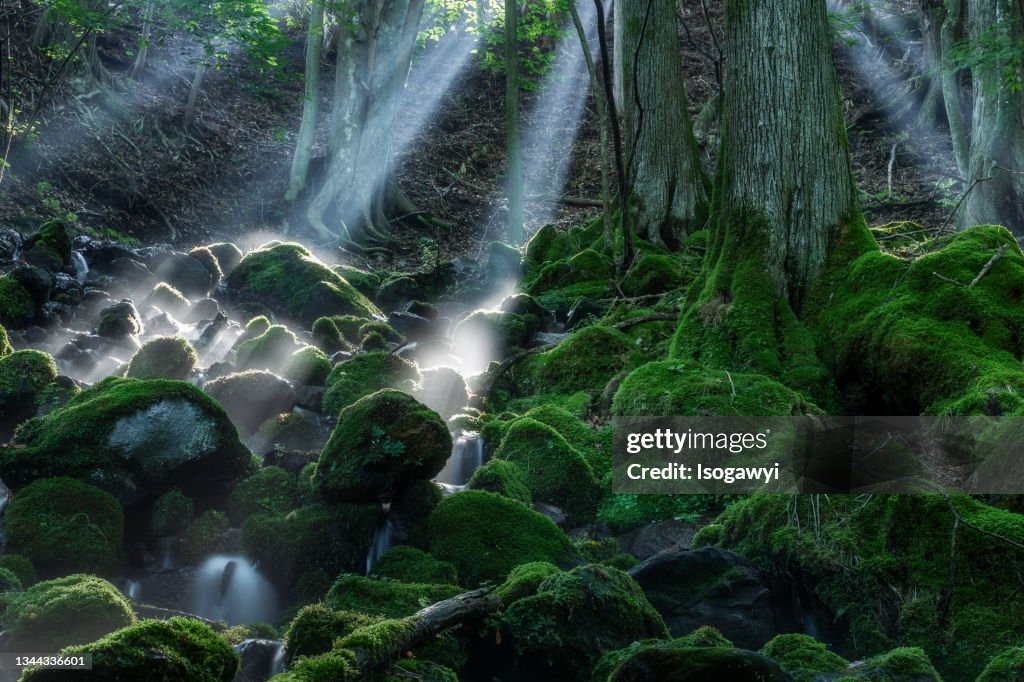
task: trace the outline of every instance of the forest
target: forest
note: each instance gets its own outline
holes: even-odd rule
[[[1024,32],[1022,0],[0,0],[0,682],[349,682],[933,681],[1024,682]]]

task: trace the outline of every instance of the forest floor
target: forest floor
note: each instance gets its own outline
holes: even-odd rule
[[[244,56],[234,56],[208,75],[193,124],[186,131],[181,122],[192,69],[188,51],[175,44],[153,49],[147,78],[115,99],[80,78],[69,78],[46,99],[20,103],[25,109],[39,108],[39,129],[33,139],[12,149],[12,165],[0,188],[0,222],[29,231],[53,214],[75,213],[84,227],[97,233],[146,244],[169,242],[185,247],[228,238],[249,247],[282,232],[299,237],[303,206],[288,206],[280,197],[286,184],[301,107],[302,35],[294,35],[275,78],[258,74]],[[439,241],[441,258],[481,256],[489,241],[504,238],[504,77],[470,62],[422,125],[409,124],[423,118],[419,106],[435,79],[413,76],[395,129],[404,149],[396,160],[398,183],[416,204],[452,225],[448,231],[398,225],[402,240],[387,267],[416,267],[429,245]],[[946,222],[955,196],[951,152],[943,130],[916,131],[885,119],[883,96],[851,46],[836,48],[836,60],[847,110],[852,163],[870,222],[908,220],[936,227]],[[715,58],[723,39],[721,2],[708,2],[706,19],[701,0],[685,0],[681,12],[680,43],[691,111],[695,114],[716,94]],[[600,193],[599,129],[588,96],[561,195],[594,200]],[[13,92],[46,93],[57,68],[31,47],[31,17],[18,26],[8,84]],[[576,135],[574,114],[536,106],[543,95],[534,89],[523,96],[524,128],[533,117],[546,116],[545,125],[562,125],[562,135]],[[595,216],[597,209],[559,204],[551,211],[527,211],[527,228],[537,229],[543,221],[568,226]],[[111,73],[131,68],[111,55],[125,53],[116,36],[106,36],[99,48]],[[709,172],[713,172],[716,128],[713,124],[701,138]],[[331,77],[323,78],[322,111],[329,111]],[[528,175],[537,168],[527,147],[524,164]]]

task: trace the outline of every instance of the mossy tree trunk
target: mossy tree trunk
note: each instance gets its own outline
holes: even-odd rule
[[[941,81],[942,53],[941,28],[946,16],[946,0],[920,0],[918,8],[918,23],[920,27],[922,42],[922,62],[921,67],[923,95],[918,117],[918,123],[930,129],[938,125],[944,118],[944,106]]]
[[[638,234],[655,243],[681,244],[688,234],[703,227],[707,212],[708,188],[690,121],[678,39],[678,21],[675,0],[615,0],[615,82],[626,145],[631,195],[632,223]]]
[[[957,170],[961,177],[966,179],[968,175],[969,153],[969,143],[965,118],[963,110],[963,100],[959,72],[947,63],[947,57],[960,38],[959,32],[962,22],[962,0],[946,0],[946,12],[940,31],[940,40],[943,57],[943,67],[941,73],[941,81],[946,114]]]
[[[968,191],[959,220],[964,227],[982,224],[1000,224],[1019,235],[1024,234],[1024,91],[1019,87],[1024,80],[1024,71],[1019,52],[1024,41],[1024,9],[1018,0],[978,0],[968,3],[969,33],[975,46],[992,46],[994,53],[990,63],[983,63],[973,69],[972,78],[974,106],[969,162]]]
[[[310,226],[321,238],[359,242],[386,242],[390,237],[386,208],[386,190],[390,173],[389,153],[392,129],[415,45],[415,41],[425,0],[373,0],[369,2],[343,0],[334,4],[339,28],[333,110],[326,177],[306,212]],[[326,223],[330,209],[337,209],[338,228],[330,229]]]
[[[294,201],[306,188],[317,123],[320,93],[320,75],[324,20],[324,0],[313,0],[306,39],[304,96],[302,117],[291,169],[289,184],[285,197],[286,201]]]
[[[507,234],[509,243],[517,247],[522,245],[524,213],[523,204],[523,177],[520,144],[520,120],[518,34],[518,5],[515,1],[507,0],[505,10],[506,108],[506,133],[508,216]]]

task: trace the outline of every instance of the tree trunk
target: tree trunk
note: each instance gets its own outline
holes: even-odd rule
[[[147,60],[153,20],[153,14],[155,10],[155,2],[147,2],[144,9],[143,26],[140,38],[140,46],[139,51],[133,64],[130,76],[133,80],[140,80],[145,69]]]
[[[1001,224],[1018,235],[1024,234],[1024,94],[1018,85],[1024,77],[1024,71],[1018,54],[1016,64],[1000,60],[974,68],[972,76],[974,104],[968,182],[969,191],[961,215],[961,225],[966,227],[981,224]],[[1020,51],[1024,13],[1018,0],[988,0],[968,3],[971,38],[978,45],[995,42],[996,47],[1007,45]],[[1014,76],[1017,80],[1017,87],[1009,87]]]
[[[183,119],[183,127],[186,128],[190,127],[193,119],[199,95],[201,91],[207,68],[206,57],[197,65],[190,88]]]
[[[310,226],[321,238],[366,241],[387,241],[390,233],[381,203],[389,172],[388,154],[391,134],[414,47],[425,0],[375,0],[371,2],[345,1],[335,4],[339,29],[333,113],[326,178],[306,213]],[[326,224],[326,212],[333,207],[338,208],[339,228],[331,231]]]
[[[946,0],[920,0],[918,11],[918,20],[922,37],[922,57],[921,72],[924,83],[925,93],[919,110],[918,123],[928,129],[934,129],[944,117],[944,108],[941,79],[942,58],[941,30],[946,14]]]
[[[776,293],[798,309],[807,287],[812,284],[845,222],[856,213],[854,183],[851,175],[837,77],[833,63],[825,0],[732,0],[727,3],[727,54],[724,119],[719,165],[714,248],[722,250],[739,243],[758,244]]]
[[[505,0],[506,111],[507,190],[508,194],[508,242],[516,247],[523,243],[523,179],[520,146],[520,117],[518,51],[518,10],[517,1]]]
[[[302,117],[291,170],[289,184],[285,197],[286,201],[294,201],[306,188],[317,124],[319,101],[321,57],[323,44],[324,0],[313,0],[307,35],[305,62],[305,73],[304,96]]]
[[[655,244],[681,245],[688,233],[704,226],[708,193],[699,152],[691,127],[678,44],[678,22],[674,0],[615,0],[615,62],[620,92],[620,105],[629,166],[631,219],[636,232]]]
[[[962,0],[947,0],[947,11],[941,29],[941,48],[944,56],[941,77],[944,104],[957,168],[961,178],[967,179],[969,172],[969,143],[962,105],[962,97],[958,74],[945,59],[959,39],[959,29],[962,19]]]

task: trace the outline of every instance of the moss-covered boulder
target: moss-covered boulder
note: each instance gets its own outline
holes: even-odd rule
[[[414,364],[387,352],[371,352],[358,355],[335,366],[325,381],[326,391],[323,401],[324,414],[336,415],[344,408],[354,403],[361,398],[380,389],[391,388],[405,391],[411,393],[420,379],[419,371]]]
[[[189,376],[198,359],[196,351],[185,338],[177,337],[162,337],[149,340],[133,355],[126,372],[126,376],[137,379],[163,379],[184,380]]]
[[[206,624],[196,619],[173,617],[167,620],[145,620],[113,632],[105,637],[89,644],[67,648],[63,653],[70,655],[81,653],[92,653],[92,670],[84,675],[97,682],[117,682],[131,680],[159,680],[163,682],[232,682],[237,674],[239,663],[238,655],[228,642]],[[22,676],[25,682],[57,682],[73,678],[78,674],[60,670],[35,670]]]
[[[312,326],[311,331],[314,342],[318,348],[327,354],[331,354],[344,350],[350,349],[349,343],[345,339],[338,327],[336,322],[331,317],[321,317],[316,320]]]
[[[342,411],[335,431],[321,453],[317,468],[316,486],[325,499],[344,502],[389,501],[403,483],[418,479],[428,479],[440,472],[452,451],[452,439],[443,420],[407,393],[386,389],[360,399]]]
[[[599,326],[589,326],[573,334],[552,350],[532,356],[525,361],[524,383],[528,392],[539,393],[571,394],[581,391],[590,391],[598,395],[613,377],[628,366],[636,365],[638,350],[629,337],[616,330]]]
[[[828,649],[825,644],[807,635],[795,633],[778,635],[764,645],[760,652],[775,661],[798,682],[810,682],[824,675],[838,674],[845,671],[848,661]]]
[[[280,467],[270,466],[261,469],[235,487],[227,501],[227,512],[230,519],[235,525],[241,525],[249,516],[259,513],[277,515],[283,515],[290,511],[295,501],[296,483],[293,476]]]
[[[532,236],[526,247],[523,262],[527,277],[531,278],[535,276],[547,265],[567,258],[574,254],[578,249],[568,234],[549,224],[544,226]]]
[[[185,529],[177,544],[177,550],[183,560],[191,564],[198,564],[211,555],[223,552],[227,549],[228,533],[230,523],[228,517],[222,512],[215,510],[206,510],[192,521]]]
[[[26,288],[15,279],[11,274],[0,276],[0,321],[4,326],[16,329],[24,329],[36,315],[35,301]]]
[[[467,484],[468,489],[492,492],[522,503],[532,507],[533,499],[525,471],[517,463],[502,459],[492,459],[475,471]]]
[[[667,630],[660,616],[647,601],[639,587],[624,573],[613,568],[592,564],[552,575],[539,585],[536,594],[517,600],[502,614],[500,628],[503,635],[509,637],[522,666],[565,680],[587,680],[591,669],[604,654],[641,639],[667,637]]]
[[[553,564],[542,561],[538,561],[519,565],[514,568],[504,582],[496,590],[506,608],[519,600],[536,594],[541,584],[550,577],[562,571]]]
[[[502,582],[512,569],[523,563],[543,561],[562,566],[569,560],[571,545],[563,532],[548,518],[527,508],[522,504],[493,493],[472,490],[454,494],[443,499],[428,518],[428,540],[430,553],[437,558],[453,563],[463,584],[471,586],[487,581]]]
[[[381,275],[375,272],[360,269],[350,265],[342,264],[331,266],[333,271],[342,277],[347,281],[357,290],[368,298],[373,299],[383,281]]]
[[[103,579],[91,575],[75,574],[53,580],[42,582],[10,597],[4,617],[4,629],[17,644],[19,651],[56,652],[65,647],[92,642],[117,629],[134,623],[136,619],[126,599],[116,587]]]
[[[187,298],[180,292],[166,283],[162,282],[156,284],[152,290],[142,302],[143,307],[152,305],[161,311],[178,318],[184,317],[188,312],[191,304]]]
[[[174,487],[158,498],[151,508],[148,526],[149,537],[157,538],[170,536],[178,533],[186,528],[191,524],[194,514],[194,502]]]
[[[33,585],[37,582],[37,575],[35,569],[30,560],[22,555],[11,553],[5,553],[0,559],[0,568],[11,571],[17,577],[23,588],[29,587]]]
[[[439,560],[416,548],[408,546],[397,546],[384,553],[374,564],[368,575],[373,578],[395,580],[408,583],[458,584],[456,567],[449,562]]]
[[[871,657],[858,666],[854,678],[882,682],[942,682],[942,678],[932,664],[927,655],[920,647],[900,647],[877,656]]]
[[[335,641],[348,635],[356,629],[379,621],[380,617],[349,611],[343,611],[329,608],[319,603],[308,605],[299,610],[295,617],[291,622],[285,635],[285,664],[290,667],[300,656],[315,656],[329,652]]]
[[[119,564],[124,526],[124,515],[121,506],[113,496],[95,487],[70,478],[39,479],[18,491],[5,511],[5,551],[26,556],[38,570],[50,574],[74,572],[108,573]]]
[[[636,297],[654,294],[675,289],[681,286],[681,279],[682,273],[678,258],[674,255],[646,253],[639,257],[628,271],[621,284],[622,291],[628,296]]]
[[[21,415],[31,416],[45,388],[53,383],[57,377],[57,368],[53,358],[47,353],[36,350],[20,350],[0,357],[0,417]]]
[[[318,317],[349,314],[370,318],[381,318],[382,314],[370,300],[360,293],[341,276],[315,258],[310,252],[300,245],[292,243],[278,243],[260,248],[246,255],[227,279],[227,285],[240,293],[243,298],[251,298],[307,325],[311,325]]]
[[[290,384],[279,376],[264,370],[249,370],[217,378],[204,384],[203,390],[220,404],[241,433],[246,436],[258,430],[265,421],[280,414],[291,411],[296,402],[296,396]]]
[[[376,579],[355,575],[343,575],[334,583],[324,601],[325,606],[336,610],[349,611],[392,618],[400,618],[412,615],[425,606],[459,594],[462,590],[457,586],[449,584],[408,583],[387,579]]]
[[[266,369],[274,371],[280,370],[293,353],[301,348],[294,334],[287,327],[280,325],[272,325],[259,335],[244,341],[238,346],[236,356],[236,366],[240,369]]]
[[[561,507],[577,522],[584,521],[592,517],[601,493],[600,488],[587,461],[560,434],[550,427],[535,420],[523,417],[512,423],[494,456],[516,464],[524,471],[527,484],[534,500],[545,502]]]
[[[250,452],[239,442],[238,435],[223,409],[212,399],[188,383],[164,380],[141,380],[111,377],[76,395],[64,407],[22,425],[14,440],[23,447],[0,451],[0,476],[9,487],[18,488],[38,478],[67,475],[108,490],[124,504],[158,495],[174,486],[187,490],[191,485],[211,489],[244,475],[251,465]]]
[[[187,254],[199,262],[200,262],[210,275],[215,288],[224,275],[218,259],[215,255],[208,247],[202,246],[191,249]]]
[[[656,416],[667,415],[690,416],[792,416],[822,413],[819,409],[799,393],[764,375],[712,370],[694,363],[682,361],[661,361],[644,364],[629,374],[622,382],[613,400],[612,413],[617,416]]]
[[[55,219],[45,223],[32,235],[25,240],[23,255],[24,260],[30,264],[38,266],[52,272],[58,271],[71,264],[72,252],[72,239],[67,225],[63,219]]]
[[[257,457],[265,457],[272,453],[310,453],[316,456],[326,443],[332,432],[331,427],[316,416],[304,411],[283,413],[269,419],[247,440],[247,445]]]
[[[298,385],[323,386],[332,369],[330,361],[323,351],[313,346],[304,346],[288,357],[281,369],[282,376]]]
[[[776,662],[761,654],[741,649],[722,647],[677,647],[669,643],[653,643],[637,647],[622,659],[607,678],[607,682],[648,682],[654,680],[661,682],[700,682],[708,680],[727,680],[739,682],[788,682],[792,679]]]
[[[469,393],[465,380],[457,371],[449,367],[438,367],[422,371],[422,379],[414,394],[417,398],[447,420],[466,406],[469,400]]]
[[[141,317],[133,303],[130,299],[124,299],[101,310],[95,332],[100,336],[117,340],[140,334],[143,330]]]
[[[217,260],[218,265],[225,276],[230,275],[241,261],[244,256],[241,250],[234,244],[226,242],[209,244],[207,247]]]
[[[515,313],[478,310],[461,320],[455,328],[453,338],[456,349],[465,349],[491,360],[499,360],[510,354],[513,349],[523,347],[535,330],[535,325],[530,325],[523,316]]]
[[[991,659],[977,678],[977,682],[1019,682],[1024,679],[1024,647],[1008,647]]]

